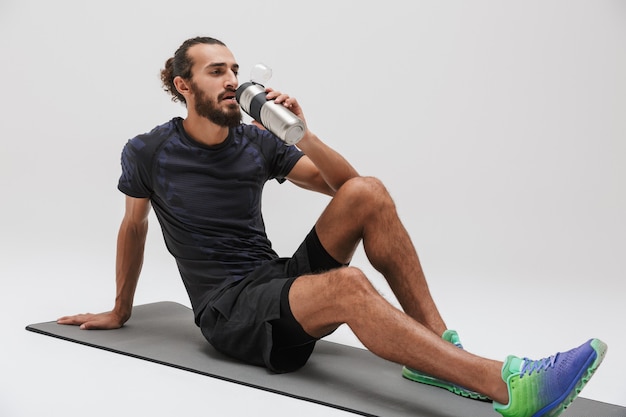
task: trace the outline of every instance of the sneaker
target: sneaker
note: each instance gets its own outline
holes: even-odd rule
[[[493,401],[493,409],[506,417],[533,417],[548,416],[553,417],[560,414],[567,408],[580,392],[602,361],[606,353],[607,345],[598,339],[591,339],[582,345],[569,351],[539,360],[522,359],[515,356],[509,356],[503,366],[502,371],[502,378],[507,383],[510,400],[508,406]]]
[[[451,383],[423,373],[417,370],[405,366],[402,370],[402,376],[410,380],[446,389],[458,395],[465,397],[483,401],[491,401],[487,396],[464,388]],[[443,339],[453,344],[459,348],[463,348],[456,330],[446,330],[442,336]]]

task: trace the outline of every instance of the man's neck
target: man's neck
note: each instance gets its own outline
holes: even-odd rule
[[[223,142],[227,137],[230,129],[227,127],[220,126],[203,117],[193,114],[188,114],[187,118],[183,120],[183,125],[186,133],[195,140],[203,144],[210,146],[217,145]]]

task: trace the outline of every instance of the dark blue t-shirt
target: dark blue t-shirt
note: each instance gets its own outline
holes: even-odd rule
[[[226,140],[217,146],[206,146],[192,139],[185,133],[181,118],[177,117],[145,134],[133,138],[125,146],[121,157],[122,172],[118,186],[119,190],[132,197],[149,198],[159,221],[167,248],[175,258],[194,310],[197,315],[206,305],[213,291],[243,277],[262,263],[277,257],[266,234],[261,209],[263,186],[269,179],[276,179],[281,183],[303,154],[295,146],[287,146],[272,134],[251,125],[242,125],[231,129]]]

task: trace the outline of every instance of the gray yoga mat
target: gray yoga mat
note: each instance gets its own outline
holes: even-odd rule
[[[463,398],[442,389],[415,383],[401,377],[401,366],[381,359],[366,350],[320,340],[308,364],[297,372],[277,375],[262,368],[239,363],[215,351],[203,337],[194,323],[192,310],[182,305],[171,301],[134,306],[132,317],[123,328],[106,331],[83,331],[75,326],[59,325],[52,321],[26,326],[27,330],[97,348],[268,391],[366,416],[464,417],[477,417],[496,416],[491,404]],[[626,417],[626,408],[586,399],[580,397],[563,413],[562,417]]]

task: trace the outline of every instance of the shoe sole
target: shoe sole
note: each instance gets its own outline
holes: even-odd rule
[[[532,417],[555,417],[561,414],[576,398],[593,375],[602,362],[607,352],[607,345],[598,339],[593,339],[590,343],[595,352],[595,359],[593,356],[589,358],[587,367],[583,368],[568,390],[566,395],[560,399],[545,407],[541,410],[533,415]]]
[[[461,388],[451,383],[446,382],[437,378],[428,376],[423,374],[416,374],[404,366],[402,372],[402,376],[407,379],[412,381],[429,385],[444,389],[463,397],[486,402],[491,402],[492,400],[481,394]]]

